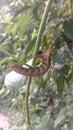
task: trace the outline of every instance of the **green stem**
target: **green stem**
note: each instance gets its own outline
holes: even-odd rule
[[[69,0],[69,15],[71,15],[72,9],[72,0]]]
[[[22,61],[17,58],[12,54],[7,51],[2,47],[0,47],[0,51],[1,51],[7,55],[11,57],[16,61],[19,63],[24,65],[28,67],[32,67],[31,66]]]
[[[32,130],[31,126],[30,122],[29,111],[29,106],[28,102],[29,98],[29,94],[31,81],[31,77],[29,77],[28,80],[27,84],[26,97],[26,120],[27,126],[27,130]],[[31,129],[29,129],[30,127]]]
[[[37,53],[39,48],[42,35],[45,25],[48,14],[49,11],[52,4],[53,0],[48,0],[47,4],[46,5],[45,9],[41,22],[38,33],[35,47],[34,56],[33,57],[33,61],[32,65],[34,65],[36,58]],[[29,127],[27,127],[27,130],[31,130],[30,129],[31,124],[30,123],[29,110],[28,99],[29,101],[29,95],[31,80],[33,78],[29,77],[28,80],[26,94],[26,112],[27,116],[26,114],[27,118],[26,116],[27,120],[27,124]],[[32,130],[32,127],[31,129]]]
[[[48,13],[50,9],[51,3],[52,5],[53,0],[48,0],[48,1],[45,8],[44,13],[42,17],[41,23],[39,29],[36,41],[34,55],[33,60],[33,64],[34,64],[37,53],[39,48],[42,35],[45,25],[48,14]]]

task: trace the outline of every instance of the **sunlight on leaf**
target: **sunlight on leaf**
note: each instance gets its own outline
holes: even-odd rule
[[[56,120],[55,119],[55,123],[54,127],[57,127],[64,119],[65,121],[66,116],[65,112],[66,112],[65,108],[63,108],[59,113]]]
[[[69,119],[68,126],[69,130],[73,130],[73,117]]]

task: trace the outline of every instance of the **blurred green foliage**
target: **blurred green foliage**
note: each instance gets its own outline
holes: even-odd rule
[[[44,130],[65,130],[72,130],[73,128],[73,73],[73,39],[73,5],[72,1],[68,0],[55,0],[52,5],[49,14],[48,13],[46,24],[44,28],[44,31],[42,36],[39,51],[40,49],[44,52],[46,51],[51,43],[53,43],[53,48],[51,56],[51,64],[49,72],[48,71],[45,75],[35,78],[33,78],[31,85],[29,104],[30,118],[33,129],[37,130],[39,129]],[[30,60],[32,55],[33,55],[34,49],[35,44],[38,31],[42,16],[46,3],[47,0],[15,0],[11,1],[11,0],[5,0],[0,1],[0,47],[2,47],[7,51],[16,56],[21,60],[26,62]],[[14,60],[2,52],[0,50],[0,91],[2,103],[5,99],[6,103],[5,101],[4,104],[8,104],[9,111],[8,112],[11,116],[11,126],[12,130],[18,130],[18,129],[22,130],[26,128],[25,118],[26,114],[26,108],[25,110],[26,105],[25,98],[25,89],[23,88],[27,87],[27,83],[25,82],[24,86],[21,86],[20,87],[17,92],[17,86],[18,82],[16,82],[14,90],[14,92],[11,88],[9,93],[8,94],[9,89],[3,88],[3,82],[6,74],[10,71],[9,67],[10,65],[13,61]],[[21,85],[21,81],[20,80],[20,85]],[[4,100],[2,100],[2,96],[3,98]]]

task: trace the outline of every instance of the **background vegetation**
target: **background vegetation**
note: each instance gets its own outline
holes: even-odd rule
[[[73,18],[73,4],[72,0],[56,0],[52,1],[50,5],[50,9],[47,16],[46,23],[44,27],[44,31],[42,31],[42,35],[39,47],[39,50],[41,50],[44,52],[47,50],[50,44],[53,44],[53,47],[51,57],[51,64],[50,69],[45,75],[35,78],[33,76],[31,83],[29,94],[29,100],[26,100],[26,95],[28,83],[29,78],[21,76],[20,80],[18,76],[17,80],[8,81],[11,83],[6,86],[5,85],[6,74],[10,72],[10,64],[11,64],[16,60],[21,63],[25,63],[31,60],[31,57],[33,57],[34,53],[33,54],[35,48],[37,36],[44,11],[48,0],[1,0],[0,3],[0,107],[2,111],[4,107],[4,111],[8,113],[11,119],[11,122],[10,122],[12,130],[16,130],[20,129],[21,130],[25,129],[30,130],[28,129],[39,130],[37,129],[44,130],[72,130],[73,128],[73,72]],[[28,105],[29,103],[29,115],[26,114],[27,110],[26,104]],[[26,118],[31,122],[28,122],[31,127],[27,126]],[[9,76],[12,74],[11,72]]]

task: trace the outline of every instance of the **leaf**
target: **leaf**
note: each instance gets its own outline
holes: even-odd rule
[[[65,20],[63,24],[64,33],[68,38],[73,40],[73,19],[67,19],[69,20]]]
[[[70,65],[64,65],[61,71],[64,76],[67,75],[68,75],[68,74],[70,70]]]
[[[20,9],[15,13],[14,18],[18,15],[31,8],[31,6],[27,6],[29,5],[25,6]]]
[[[61,35],[64,41],[70,46],[71,43],[73,41],[67,37],[64,33],[63,31],[61,34]]]
[[[39,18],[38,11],[38,7],[34,7],[33,11],[33,15],[34,19],[39,20],[41,20]]]
[[[9,58],[4,58],[0,60],[0,66],[5,63],[8,59]]]
[[[38,129],[43,130],[59,130],[59,128],[58,127],[54,128],[54,121],[51,117],[50,119],[50,115],[48,114],[43,117],[42,118],[40,124],[37,129],[38,130]]]
[[[48,121],[50,122],[47,122],[47,127],[46,125],[45,130],[59,130],[59,127],[54,128],[54,122],[52,118]],[[44,130],[44,129],[43,128],[43,130]]]
[[[34,38],[34,40],[33,38],[27,46],[25,50],[25,55],[27,55],[32,49],[35,44],[36,40],[36,38]]]
[[[69,130],[68,127],[64,127],[62,128],[60,129],[62,130]]]
[[[55,44],[56,48],[58,48],[59,50],[60,46],[60,41],[59,37],[55,39]]]
[[[59,76],[57,79],[57,82],[58,92],[61,94],[63,90],[64,84],[64,80],[63,76]]]
[[[56,118],[54,127],[57,127],[64,119],[65,121],[66,116],[65,111],[66,111],[64,107],[59,113],[57,119]]]
[[[73,117],[69,120],[68,125],[69,130],[73,130]]]

